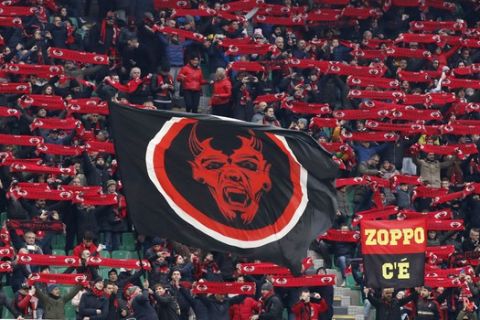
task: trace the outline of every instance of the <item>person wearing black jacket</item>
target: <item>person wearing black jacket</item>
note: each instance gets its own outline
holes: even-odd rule
[[[95,159],[95,161],[93,164],[87,152],[86,151],[82,153],[83,159],[83,165],[84,173],[86,177],[89,186],[100,186],[104,187],[109,179],[109,175],[107,169],[105,158],[102,154],[98,154]]]
[[[46,38],[50,40],[50,46],[60,48],[66,48],[67,33],[67,29],[65,24],[60,16],[54,16],[52,24],[47,25],[47,30],[49,34],[46,34]]]
[[[180,309],[175,297],[171,296],[169,292],[165,286],[159,283],[158,283],[153,286],[154,291],[153,296],[156,302],[155,307],[157,314],[159,320],[178,320],[180,313]]]
[[[104,293],[104,284],[103,279],[99,278],[94,281],[93,286],[85,293],[82,296],[80,300],[78,316],[77,317],[78,320],[82,320],[86,317],[90,320],[103,320],[107,318],[108,312],[109,303]]]
[[[228,299],[226,299],[224,295],[218,294],[207,296],[203,295],[199,295],[198,298],[205,306],[207,310],[209,319],[226,320],[230,319],[229,314],[229,310],[230,304]]]
[[[273,285],[267,282],[262,285],[261,290],[261,295],[260,302],[262,303],[262,307],[259,315],[255,315],[251,317],[251,320],[281,320],[283,316],[283,305],[280,299],[274,292]]]
[[[126,306],[125,302],[118,297],[118,286],[113,282],[107,281],[104,288],[105,294],[108,300],[108,313],[105,319],[108,320],[118,320],[122,319],[126,317],[128,313],[128,309]]]
[[[401,309],[400,307],[416,299],[418,295],[414,289],[409,296],[399,300],[394,296],[394,288],[386,288],[382,290],[381,297],[375,296],[373,290],[369,288],[363,288],[367,298],[370,302],[376,309],[376,319],[401,320]]]
[[[433,299],[431,294],[432,288],[427,286],[422,286],[419,292],[419,297],[416,303],[416,315],[415,319],[420,320],[433,320],[440,319],[440,312],[441,312],[439,304],[437,301],[443,300],[443,297],[439,296],[435,299]]]
[[[180,270],[173,270],[171,277],[172,281],[170,282],[171,288],[170,286],[171,293],[176,299],[180,308],[181,313],[179,318],[182,320],[187,320],[189,316],[189,312],[191,305],[191,301],[192,301],[190,293],[188,290],[180,285],[181,275]]]
[[[158,320],[157,315],[154,308],[150,303],[149,296],[148,281],[146,279],[144,282],[143,289],[137,286],[130,286],[126,291],[127,298],[127,302],[129,307],[132,311],[132,316],[137,320]]]

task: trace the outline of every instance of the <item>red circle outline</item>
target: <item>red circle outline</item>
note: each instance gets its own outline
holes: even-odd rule
[[[275,223],[259,229],[249,230],[230,227],[212,219],[189,203],[176,189],[166,174],[165,165],[165,153],[170,147],[174,139],[185,126],[197,122],[197,120],[191,119],[183,119],[173,124],[166,134],[162,138],[160,142],[155,145],[152,159],[153,161],[155,175],[160,184],[171,199],[175,199],[175,203],[186,213],[196,220],[200,222],[209,229],[220,233],[227,237],[242,241],[252,241],[261,240],[278,232],[288,225],[293,217],[296,210],[300,205],[302,197],[302,193],[300,181],[300,165],[295,161],[290,153],[282,143],[272,133],[265,133],[275,144],[278,147],[288,156],[290,168],[290,177],[293,187],[293,193],[286,207]]]

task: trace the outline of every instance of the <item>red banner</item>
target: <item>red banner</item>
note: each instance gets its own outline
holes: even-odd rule
[[[32,221],[14,220],[7,220],[7,227],[12,230],[22,229],[23,230],[30,230],[35,232],[38,231],[52,231],[58,233],[64,233],[64,224],[60,221],[46,221],[36,220]]]
[[[290,275],[291,273],[289,269],[284,267],[279,266],[271,263],[240,263],[237,269],[240,274],[255,275],[263,275],[267,274],[282,275]]]
[[[118,204],[118,199],[116,195],[114,194],[82,194],[78,193],[72,200],[73,203],[80,203],[85,205],[104,206],[114,205]]]
[[[450,278],[430,277],[426,277],[425,280],[425,286],[427,286],[435,288],[441,287],[446,288],[458,287],[462,286],[462,282],[460,279],[456,278]]]
[[[58,76],[63,74],[64,70],[63,66],[59,65],[50,65],[28,64],[6,64],[4,67],[4,71],[11,74],[28,75],[36,75],[43,78],[48,78],[54,76]]]
[[[474,276],[475,272],[471,266],[455,268],[444,269],[428,267],[428,264],[425,269],[425,278],[447,278],[453,276],[458,276],[463,273],[466,274],[470,274],[468,275]]]
[[[32,273],[30,277],[27,280],[28,285],[32,285],[35,283],[55,284],[72,285],[82,285],[87,286],[88,282],[87,278],[85,274],[66,274],[44,273]]]
[[[331,286],[335,285],[335,274],[329,274],[325,275],[316,275],[296,277],[288,276],[272,276],[272,283],[274,287],[303,287],[326,286]]]
[[[319,240],[323,240],[337,242],[350,242],[355,243],[359,241],[360,239],[360,233],[357,231],[345,231],[333,229],[329,229],[325,234],[319,236],[318,238]]]
[[[365,220],[361,222],[361,230],[362,254],[408,254],[412,253],[425,252],[426,244],[426,227],[424,219],[413,219],[404,221],[371,221]]]
[[[70,156],[75,157],[80,155],[83,151],[83,147],[81,146],[68,146],[56,144],[38,144],[36,150],[38,154],[48,154],[57,155]]]
[[[26,94],[30,93],[31,89],[31,84],[27,82],[28,83],[0,83],[0,94]]]
[[[8,145],[29,146],[35,146],[41,143],[43,143],[43,137],[39,136],[20,135],[0,134],[0,144]]]
[[[445,246],[431,246],[427,247],[426,251],[426,255],[427,257],[434,256],[437,258],[442,259],[448,259],[455,251],[455,247],[452,245],[447,245]]]
[[[62,97],[53,95],[43,95],[37,94],[39,95],[30,94],[32,95],[25,95],[18,99],[18,105],[23,108],[27,108],[32,106],[35,107],[43,108],[50,111],[60,111],[65,109],[66,105]]]
[[[108,65],[109,63],[109,57],[106,55],[79,51],[59,48],[49,47],[47,51],[49,57],[54,59],[67,60],[83,63],[89,64],[93,64]]]
[[[147,271],[151,270],[151,264],[146,260],[142,260],[142,265],[140,265],[140,261],[135,259],[119,259],[103,258],[98,256],[96,257],[90,257],[88,260],[88,265],[93,266],[105,267],[114,268],[137,269],[143,269]]]
[[[40,174],[52,174],[63,175],[74,176],[76,175],[76,171],[73,165],[69,167],[64,168],[58,167],[51,167],[44,165],[31,164],[29,163],[13,162],[10,166],[10,172],[28,172]]]
[[[10,27],[23,28],[23,26],[21,18],[17,17],[12,17],[0,16],[0,26],[3,27]]]
[[[88,152],[98,152],[112,154],[114,155],[115,153],[114,147],[113,143],[109,142],[105,142],[90,140],[85,143],[85,148],[86,148]]]
[[[430,219],[428,220],[427,221],[427,228],[428,230],[437,231],[462,231],[465,229],[463,220],[434,220]]]
[[[223,295],[232,294],[237,294],[254,295],[256,292],[256,286],[254,282],[246,282],[242,283],[236,282],[221,282],[199,281],[194,284],[192,288],[192,294],[225,294]]]
[[[18,264],[27,265],[42,265],[65,266],[77,267],[81,265],[80,258],[73,256],[52,255],[30,254],[18,254]],[[142,269],[139,260],[133,259],[114,259],[98,257],[90,257],[86,263],[90,266],[115,268],[136,269]],[[143,268],[145,270],[151,270],[150,263],[146,260],[142,260]]]
[[[0,258],[4,258],[13,259],[14,255],[15,255],[15,251],[13,247],[0,247]]]
[[[20,118],[21,114],[21,113],[19,110],[11,108],[4,107],[0,107],[0,117],[15,117],[18,119]]]
[[[76,127],[82,123],[78,120],[73,118],[59,119],[61,118],[35,118],[33,122],[30,124],[30,128],[32,131],[38,128],[47,129],[74,130],[72,129],[78,128]]]
[[[17,263],[23,265],[40,265],[61,266],[65,266],[70,267],[68,266],[76,267],[80,266],[80,258],[73,256],[52,255],[32,254],[17,254]]]
[[[364,267],[367,286],[376,288],[387,287],[398,288],[413,287],[422,285],[424,280],[423,274],[425,259],[425,251],[427,242],[426,235],[426,219],[411,219],[413,220],[395,221],[391,220],[381,221],[372,221],[362,220],[361,225],[361,247],[364,260]]]

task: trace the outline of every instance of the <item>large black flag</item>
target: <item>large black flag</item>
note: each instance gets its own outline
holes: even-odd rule
[[[335,191],[333,183],[337,173],[337,166],[315,140],[303,133],[210,116],[136,109],[111,103],[110,109],[114,141],[130,216],[138,232],[142,234],[168,238],[188,245],[252,257],[286,266],[296,273],[300,272],[300,264],[311,241],[330,227],[336,210]]]

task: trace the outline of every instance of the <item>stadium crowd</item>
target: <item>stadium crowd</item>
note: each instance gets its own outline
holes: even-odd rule
[[[315,259],[322,259],[325,267],[305,269],[306,274],[327,274],[327,269],[337,268],[341,275],[336,284],[343,287],[350,276],[363,293],[366,319],[376,308],[376,319],[478,319],[480,298],[479,258],[480,244],[480,52],[480,6],[476,1],[410,0],[292,0],[244,0],[231,2],[155,0],[131,0],[99,1],[95,11],[91,0],[9,0],[0,3],[0,122],[1,134],[0,209],[2,216],[2,283],[13,291],[13,297],[2,290],[0,302],[14,317],[40,319],[189,319],[194,315],[196,319],[333,319],[333,286],[286,288],[273,286],[270,275],[251,275],[240,272],[236,263],[252,262],[234,255],[191,248],[173,241],[136,234],[129,220],[109,128],[107,102],[111,100],[137,108],[202,112],[306,132],[328,150],[341,169],[337,187],[339,209],[332,229],[312,243],[309,254]],[[400,289],[365,288],[357,230],[361,219],[405,219],[422,216],[429,218],[425,287]],[[150,269],[124,266],[105,271],[105,265],[95,264],[95,257],[116,257],[133,231],[138,255],[149,261]],[[255,282],[258,289],[251,295],[202,294],[191,289],[204,282]],[[75,256],[80,266],[62,269],[31,261],[37,254]],[[61,278],[75,286],[68,292],[48,280]],[[85,274],[80,284],[67,274]],[[66,313],[70,300],[76,311]],[[65,236],[60,249],[55,242]]]

